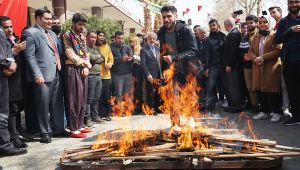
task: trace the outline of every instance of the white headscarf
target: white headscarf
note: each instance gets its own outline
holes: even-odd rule
[[[264,15],[259,18],[264,18],[268,21],[269,25],[269,30],[273,30],[275,28],[276,24],[276,23],[275,19],[268,15]]]

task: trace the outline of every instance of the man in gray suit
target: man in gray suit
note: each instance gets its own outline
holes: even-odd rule
[[[154,109],[156,113],[160,113],[159,107],[159,103],[160,99],[158,93],[158,87],[159,86],[155,85],[155,80],[161,79],[163,78],[161,70],[160,59],[160,52],[159,48],[155,45],[157,39],[157,35],[152,32],[147,33],[147,38],[148,44],[142,48],[141,53],[140,52],[141,56],[142,67],[144,71],[144,74],[147,79],[147,102],[150,107]]]
[[[51,141],[52,129],[50,128],[49,121],[48,113],[50,112],[52,118],[53,128],[54,134],[64,133],[64,115],[63,106],[62,89],[59,80],[59,74],[61,70],[61,66],[57,44],[57,37],[54,32],[50,31],[51,27],[52,19],[52,15],[50,11],[42,9],[38,9],[35,13],[36,24],[35,26],[24,31],[24,36],[28,37],[26,41],[27,46],[24,52],[24,57],[27,63],[26,67],[26,78],[28,82],[34,82],[34,91],[35,99],[34,104],[41,135],[41,143],[50,143]]]

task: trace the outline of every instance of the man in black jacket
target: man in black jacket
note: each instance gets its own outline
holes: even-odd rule
[[[229,106],[229,111],[233,113],[234,113],[238,112],[242,110],[241,93],[240,75],[242,74],[242,61],[239,56],[239,46],[241,39],[241,35],[239,31],[235,26],[235,21],[233,18],[229,18],[224,21],[224,25],[225,29],[229,32],[224,43],[223,50],[223,82]]]
[[[289,97],[290,105],[290,111],[293,116],[291,119],[284,123],[284,125],[288,126],[300,124],[300,88],[299,90],[300,82],[300,47],[299,49],[300,43],[300,18],[299,14],[300,8],[300,0],[288,0],[289,15],[282,19],[279,23],[275,39],[276,43],[283,43],[283,47],[281,57],[283,64],[283,75],[286,82]]]
[[[0,156],[5,156],[23,154],[27,153],[27,149],[16,148],[10,141],[10,135],[8,129],[9,104],[9,89],[7,76],[9,76],[13,74],[16,70],[17,66],[13,58],[12,52],[11,49],[10,44],[7,42],[5,34],[2,28],[0,28]]]
[[[222,32],[219,29],[219,25],[217,20],[213,19],[209,21],[210,33],[208,38],[206,39],[205,44],[205,54],[206,60],[205,58],[206,70],[206,74],[208,77],[208,83],[206,101],[206,110],[211,111],[215,110],[215,106],[217,101],[218,101],[217,94],[217,90],[218,82],[221,82],[221,76],[220,78],[222,67],[222,52],[223,48],[222,47],[224,43],[226,35]],[[224,88],[218,87],[218,88],[219,93],[221,96],[222,90]],[[221,84],[221,85],[218,86],[222,86],[222,82],[218,84]]]
[[[124,34],[121,32],[117,31],[115,34],[115,42],[113,42],[110,46],[114,59],[114,64],[111,69],[112,75],[112,83],[114,86],[114,88],[116,95],[118,101],[122,101],[122,96],[126,93],[131,94],[132,82],[132,71],[133,57],[133,53],[131,49],[128,45],[124,44]]]
[[[161,10],[164,26],[159,30],[158,35],[160,43],[161,55],[163,60],[162,65],[163,70],[167,69],[173,62],[175,65],[176,72],[173,79],[181,84],[184,84],[186,80],[186,76],[190,73],[196,76],[201,76],[202,67],[198,60],[196,56],[198,49],[196,41],[192,31],[184,22],[180,21],[176,21],[177,15],[177,9],[173,6],[164,6]],[[176,122],[172,121],[172,126],[179,125],[179,119],[175,118]],[[174,117],[180,116],[175,113]]]

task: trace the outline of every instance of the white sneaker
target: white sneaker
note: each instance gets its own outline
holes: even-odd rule
[[[284,109],[284,116],[291,117],[293,117],[288,108]]]
[[[266,113],[262,112],[261,112],[252,118],[255,120],[266,119],[268,118],[268,115]]]
[[[281,121],[281,117],[283,117],[281,115],[277,113],[273,113],[273,114],[271,118],[271,122],[275,123]]]

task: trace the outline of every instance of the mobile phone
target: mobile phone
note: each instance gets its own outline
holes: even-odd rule
[[[26,41],[27,37],[28,36],[21,36],[20,42],[22,42]]]
[[[267,11],[262,11],[262,15],[268,15]]]

